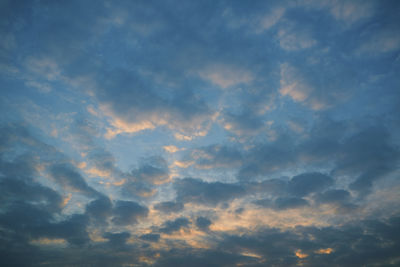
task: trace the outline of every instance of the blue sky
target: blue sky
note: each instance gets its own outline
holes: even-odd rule
[[[399,176],[400,150],[400,53],[400,5],[397,1],[70,1],[0,1],[0,202],[0,262],[2,266],[358,266],[399,266],[400,188]]]

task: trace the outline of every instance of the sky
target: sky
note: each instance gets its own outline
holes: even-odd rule
[[[170,1],[90,1],[0,0],[0,266],[138,266],[142,267],[309,266],[400,266],[400,1],[291,0],[285,1]]]

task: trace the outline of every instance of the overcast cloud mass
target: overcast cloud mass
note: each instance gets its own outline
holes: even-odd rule
[[[0,0],[0,266],[159,266],[163,267],[286,266],[400,266],[400,1],[311,0],[297,1],[92,1]]]

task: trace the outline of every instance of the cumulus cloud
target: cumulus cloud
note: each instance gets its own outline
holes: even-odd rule
[[[199,179],[189,178],[185,178],[174,181],[174,187],[177,193],[177,201],[198,203],[208,205],[214,205],[218,204],[222,202],[231,200],[241,196],[245,193],[244,189],[240,186],[235,184],[229,184],[218,182],[213,182],[211,183],[205,182]]]
[[[182,218],[178,218],[172,221],[166,221],[163,225],[159,230],[161,233],[170,234],[174,232],[178,231],[183,228],[187,228],[190,224],[190,222],[187,218],[181,217]]]
[[[183,203],[170,201],[165,201],[167,202],[161,202],[154,205],[154,207],[155,209],[165,213],[178,212],[180,212],[184,207]]]
[[[204,231],[204,230],[208,230],[210,226],[212,223],[212,221],[205,217],[199,217],[197,218],[196,219],[196,226],[200,229]]]
[[[255,201],[255,204],[268,208],[271,208],[275,210],[283,210],[301,208],[309,205],[308,201],[302,198],[292,197],[284,197],[282,198],[276,198],[276,199],[272,201],[271,199],[262,199]]]
[[[145,234],[140,236],[141,239],[146,241],[153,242],[158,242],[160,238],[160,235],[159,234],[155,234],[151,233],[149,234]]]
[[[162,157],[156,156],[143,158],[138,167],[130,171],[130,173],[124,174],[125,179],[121,186],[121,190],[126,196],[147,197],[153,196],[157,191],[156,186],[169,182],[171,177],[170,176],[169,169],[166,161]]]
[[[139,167],[139,168],[132,171],[131,173],[137,180],[145,182],[152,184],[159,184],[167,182],[169,179],[169,172],[168,168],[167,163],[163,158],[159,157],[150,157],[145,160]]]
[[[120,200],[115,203],[115,207],[113,210],[113,216],[112,220],[115,224],[120,225],[127,225],[136,224],[138,221],[138,219],[146,217],[148,213],[148,209],[145,207],[135,202],[131,201],[124,201]]]
[[[195,161],[195,168],[203,169],[226,168],[236,167],[240,166],[243,160],[242,155],[240,151],[233,147],[224,146],[220,145],[209,145],[211,146],[204,147],[197,149],[192,150],[190,154],[190,159]]]
[[[106,136],[111,138],[120,133],[134,133],[145,130],[152,129],[159,126],[164,126],[190,135],[198,133],[202,131],[211,117],[213,113],[212,111],[203,100],[189,91],[181,94],[174,94],[171,99],[159,96],[148,82],[143,81],[143,78],[139,74],[126,71],[125,69],[104,74],[108,78],[101,83],[96,91],[96,95],[100,102],[103,112],[111,118],[110,122],[112,126]]]
[[[288,189],[291,194],[298,196],[304,196],[317,191],[324,189],[333,184],[333,179],[326,175],[319,173],[305,173],[295,176],[289,181],[288,185]]]
[[[125,244],[127,240],[130,236],[130,233],[127,232],[115,233],[106,232],[103,236],[107,239],[108,239],[111,246],[120,246]]]
[[[73,166],[64,164],[58,164],[54,165],[50,168],[50,173],[53,179],[67,190],[78,191],[76,192],[81,192],[89,196],[95,196],[99,193],[88,185],[83,177],[75,170]]]

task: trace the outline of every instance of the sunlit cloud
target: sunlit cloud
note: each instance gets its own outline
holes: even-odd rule
[[[254,78],[252,74],[248,71],[244,69],[239,68],[227,65],[210,65],[205,70],[201,71],[199,75],[204,79],[211,81],[213,84],[217,85],[222,88],[225,89],[229,87],[241,84],[245,84],[251,82]]]
[[[315,251],[316,254],[330,254],[334,252],[335,251],[331,248],[322,248],[320,249]]]
[[[173,145],[168,145],[170,146],[163,146],[163,148],[166,152],[170,153],[174,153],[182,150],[184,150]]]
[[[45,238],[41,238],[39,239],[33,240],[32,239],[30,243],[34,245],[41,246],[51,246],[62,247],[66,247],[67,245],[67,241],[64,239],[53,239]]]
[[[308,257],[309,255],[305,253],[304,253],[300,250],[296,250],[295,254],[298,258],[303,259]]]

